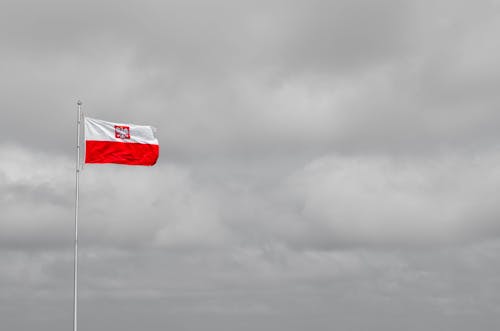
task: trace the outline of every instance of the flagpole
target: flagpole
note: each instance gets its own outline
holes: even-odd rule
[[[81,120],[81,109],[82,103],[79,99],[77,103],[78,108],[77,113],[77,133],[76,156],[76,176],[75,205],[75,226],[74,249],[74,294],[73,317],[73,331],[77,331],[77,301],[78,285],[77,281],[78,271],[78,220],[79,198],[79,184],[80,162],[80,142]]]

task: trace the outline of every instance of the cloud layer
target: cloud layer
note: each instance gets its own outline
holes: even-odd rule
[[[157,127],[162,157],[156,167],[85,166],[81,179],[80,239],[81,275],[81,327],[85,329],[161,330],[168,328],[183,330],[328,330],[334,322],[340,329],[391,330],[491,330],[498,322],[498,216],[500,212],[495,199],[499,186],[497,87],[500,76],[496,64],[500,51],[497,35],[500,2],[440,1],[422,4],[414,1],[272,1],[265,2],[137,1],[33,2],[3,1],[0,7],[2,119],[0,138],[0,318],[7,329],[64,330],[71,325],[75,123],[76,99],[82,99],[85,114],[106,120],[151,124]]]

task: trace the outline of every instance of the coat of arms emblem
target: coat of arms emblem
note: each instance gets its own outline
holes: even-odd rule
[[[125,139],[130,139],[130,130],[129,126],[121,126],[115,125],[115,136],[116,138]]]

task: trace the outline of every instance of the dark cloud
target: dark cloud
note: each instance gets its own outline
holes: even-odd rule
[[[0,155],[0,319],[5,329],[63,330],[71,326],[73,214],[76,100],[82,99],[85,114],[106,120],[156,125],[161,146],[160,162],[153,168],[87,165],[81,174],[80,245],[80,328],[212,330],[285,330],[322,329],[417,330],[492,330],[498,323],[498,217],[500,212],[495,200],[500,175],[497,156],[498,120],[498,7],[497,1],[440,1],[422,4],[414,1],[246,1],[150,1],[3,1],[0,7],[2,117]]]

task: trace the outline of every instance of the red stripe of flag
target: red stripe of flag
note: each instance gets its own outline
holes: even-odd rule
[[[130,165],[144,165],[151,166],[155,164],[159,155],[159,145],[136,143],[129,143],[106,141],[87,140],[86,142],[85,163],[112,163]]]

